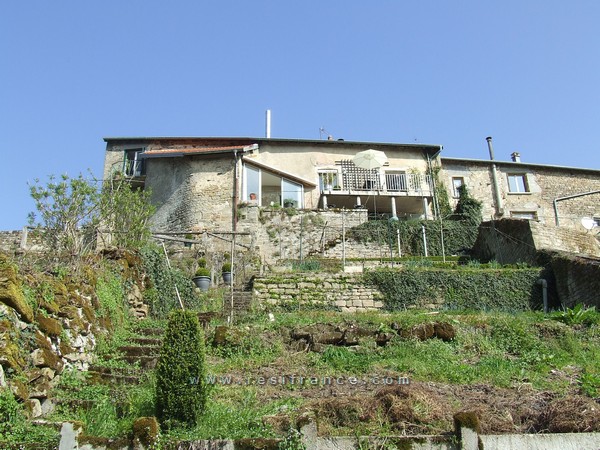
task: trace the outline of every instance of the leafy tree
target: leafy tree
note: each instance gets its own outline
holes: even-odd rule
[[[207,396],[207,385],[205,379],[205,357],[204,336],[199,324],[197,315],[190,311],[175,310],[170,315],[168,324],[156,372],[156,413],[160,423],[167,428],[179,425],[191,427],[196,425],[205,408]]]
[[[149,202],[149,191],[133,190],[126,180],[112,179],[103,184],[92,178],[87,179],[81,173],[77,178],[72,178],[65,174],[57,178],[51,174],[46,184],[41,183],[39,179],[34,179],[34,184],[30,185],[30,194],[35,203],[37,213],[29,213],[29,225],[38,229],[43,243],[50,254],[59,255],[81,255],[92,249],[98,236],[103,238],[107,235],[111,236],[110,243],[121,248],[138,249],[146,243],[150,236],[148,221],[155,210]],[[99,235],[100,231],[109,233]]]
[[[147,243],[151,235],[148,222],[155,210],[149,201],[150,195],[150,190],[132,189],[126,180],[114,178],[105,183],[102,189],[100,197],[100,210],[102,227],[108,229],[111,234],[111,244],[120,248],[130,248],[140,249]]]
[[[39,178],[34,180],[34,184],[30,186],[30,194],[35,202],[38,215],[33,212],[29,214],[29,226],[35,226],[39,229],[42,240],[50,253],[66,253],[72,255],[81,254],[84,250],[86,243],[80,230],[85,229],[96,228],[98,221],[99,194],[97,188],[80,174],[77,178],[71,178],[64,173],[58,180],[54,175],[50,175],[46,185],[40,184]]]

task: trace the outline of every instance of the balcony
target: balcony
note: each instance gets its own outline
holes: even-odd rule
[[[319,173],[321,191],[330,195],[355,195],[366,194],[370,195],[427,197],[432,196],[432,187],[430,175],[403,173],[387,173],[381,174],[375,170],[370,170],[359,169],[348,171],[344,170],[340,173]]]

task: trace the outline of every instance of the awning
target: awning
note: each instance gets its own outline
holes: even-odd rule
[[[261,169],[271,173],[303,185],[304,186],[313,188],[317,186],[317,184],[313,182],[300,177],[265,164],[249,158],[242,158],[244,163]]]

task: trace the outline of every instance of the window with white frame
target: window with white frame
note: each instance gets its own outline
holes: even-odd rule
[[[452,177],[452,193],[454,198],[459,198],[460,196],[460,189],[464,184],[464,177]]]
[[[137,177],[145,175],[145,168],[144,161],[141,157],[144,151],[144,148],[134,148],[125,150],[124,167],[123,171],[126,176]]]
[[[507,176],[509,191],[509,193],[530,193],[526,174],[513,174],[509,173]]]
[[[339,174],[337,170],[333,169],[322,169],[318,171],[319,183],[319,187],[321,191],[326,191],[339,188],[340,187],[339,178]]]
[[[536,211],[511,211],[510,216],[513,218],[518,219],[533,220],[537,220],[538,216]]]

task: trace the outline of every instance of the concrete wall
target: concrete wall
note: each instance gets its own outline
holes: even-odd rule
[[[261,143],[259,151],[249,158],[277,169],[294,174],[302,178],[315,183],[317,187],[305,190],[305,207],[310,208],[318,208],[320,196],[318,171],[328,169],[341,169],[337,162],[350,159],[358,152],[369,148],[366,144],[362,146],[354,144],[345,145],[339,142],[333,142],[329,145],[318,144],[309,142],[283,145],[277,144]],[[421,149],[396,145],[377,144],[374,148],[385,152],[388,159],[389,164],[379,170],[383,173],[388,170],[403,170],[407,172],[425,174],[427,170],[427,163]],[[416,203],[417,212],[422,212],[422,203]]]
[[[529,212],[535,213],[540,223],[551,225],[555,224],[555,215],[552,201],[556,198],[600,190],[600,171],[594,170],[563,168],[522,163],[500,162],[496,161],[498,182],[504,210],[504,217],[509,218],[514,214]],[[492,185],[491,161],[463,161],[452,158],[442,158],[441,180],[449,189],[449,194],[451,198],[452,177],[462,177],[471,194],[483,203],[483,220],[495,217],[495,202]],[[581,226],[580,221],[582,217],[600,217],[600,193],[574,199],[558,202],[560,225],[585,231]],[[529,193],[509,193],[508,174],[521,174],[525,177]],[[452,205],[456,205],[456,199],[452,199]]]

